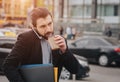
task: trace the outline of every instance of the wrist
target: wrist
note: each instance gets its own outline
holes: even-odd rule
[[[69,50],[67,49],[63,50],[59,50],[59,54],[63,55],[64,54]]]

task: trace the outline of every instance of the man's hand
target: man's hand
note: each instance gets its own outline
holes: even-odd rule
[[[67,48],[67,46],[65,40],[62,36],[58,35],[55,35],[54,38],[55,42],[59,47],[63,54],[64,52],[65,54],[65,52]]]

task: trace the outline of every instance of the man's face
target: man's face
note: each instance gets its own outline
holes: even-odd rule
[[[51,16],[49,15],[44,18],[41,18],[37,19],[36,24],[36,29],[40,35],[45,36],[43,37],[47,38],[53,34],[53,21]]]

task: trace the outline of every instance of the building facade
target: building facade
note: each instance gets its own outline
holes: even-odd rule
[[[120,0],[97,0],[97,15],[96,19],[100,19],[104,21],[104,23],[113,24],[120,24]],[[86,19],[91,18],[93,10],[92,12],[92,4],[93,6],[92,1],[94,0],[67,0],[67,4],[65,5],[68,5],[67,9],[68,13],[63,15],[65,16],[64,17],[66,17],[66,16],[72,18],[82,18]]]
[[[45,7],[49,9],[51,13],[55,13],[52,11],[54,10],[53,7],[54,9],[53,5],[54,7],[53,2],[55,0],[0,0],[0,24],[2,24],[8,20],[9,21],[16,23],[21,23],[26,20],[27,16],[28,13],[35,7]]]
[[[0,0],[0,18],[7,17],[15,18],[17,17],[21,17],[26,18],[28,12],[34,7],[45,7],[49,9],[52,13],[56,22],[58,20],[63,20],[67,22],[79,23],[86,24],[91,23],[93,21],[105,23],[105,24],[120,25],[120,0],[96,0],[97,2],[97,9],[96,7],[97,14],[96,19],[92,18],[93,12],[93,1],[95,0]]]

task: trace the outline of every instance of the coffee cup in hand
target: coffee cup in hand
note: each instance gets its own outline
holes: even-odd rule
[[[60,49],[59,48],[59,46],[55,43],[54,36],[52,36],[48,38],[48,41],[50,45],[52,50]]]

